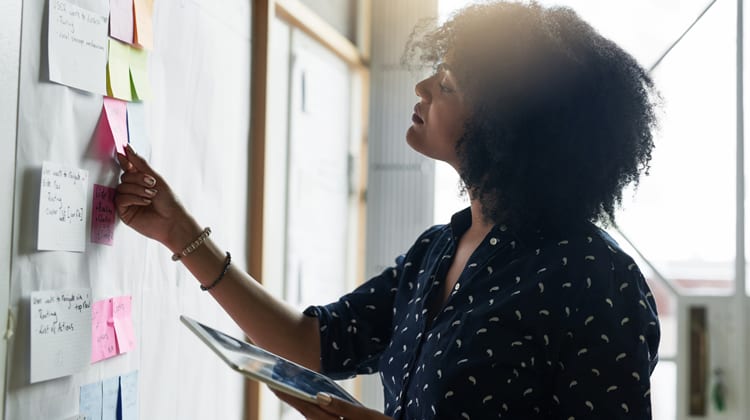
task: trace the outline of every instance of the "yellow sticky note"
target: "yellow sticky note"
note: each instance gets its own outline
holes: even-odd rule
[[[153,49],[153,35],[152,24],[153,0],[134,0],[133,5],[134,9],[135,26],[134,24],[134,40],[136,44],[144,48],[149,49]]]
[[[120,42],[113,39],[109,39],[109,53],[107,67],[107,95],[121,100],[132,101],[131,93],[129,71],[129,49],[128,45]]]
[[[129,60],[130,78],[133,100],[146,100],[150,99],[152,95],[148,75],[148,70],[147,66],[148,62],[148,54],[147,50],[130,47],[129,50]]]

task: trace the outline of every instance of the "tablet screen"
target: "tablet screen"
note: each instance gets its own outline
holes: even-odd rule
[[[226,360],[232,362],[240,371],[250,374],[260,380],[285,385],[314,398],[318,392],[325,392],[359,405],[359,403],[332,380],[318,373],[303,367],[262,349],[216,330],[184,316],[180,316],[184,323],[216,351],[223,355]]]

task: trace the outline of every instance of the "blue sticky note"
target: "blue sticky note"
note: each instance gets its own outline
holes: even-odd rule
[[[120,390],[121,412],[121,416],[119,420],[138,420],[138,403],[137,399],[138,393],[138,371],[134,371],[120,377]]]
[[[104,380],[102,385],[103,391],[102,420],[117,420],[118,412],[118,406],[120,378],[117,376]]]
[[[102,420],[102,382],[97,382],[89,384],[80,387],[79,414],[86,416],[86,419],[93,420]]]
[[[151,145],[148,139],[146,128],[146,119],[144,103],[138,102],[127,102],[127,124],[128,128],[129,142],[136,152],[148,159],[150,157]]]

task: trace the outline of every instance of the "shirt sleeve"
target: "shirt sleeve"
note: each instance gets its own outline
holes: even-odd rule
[[[582,297],[578,306],[572,309],[565,326],[553,399],[562,418],[589,419],[651,419],[650,375],[656,365],[659,339],[659,330],[655,302],[643,277],[635,263],[628,259],[622,267],[610,266],[595,268],[587,281],[589,285],[581,291]]]
[[[320,325],[321,361],[322,372],[335,379],[347,378],[362,373],[367,374],[376,372],[379,356],[390,342],[393,311],[393,303],[398,281],[403,268],[404,256],[396,258],[395,265],[386,269],[379,275],[374,277],[337,301],[323,306],[310,306],[304,311],[305,315],[317,317]]]

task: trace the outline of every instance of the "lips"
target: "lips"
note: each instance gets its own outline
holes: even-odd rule
[[[419,107],[419,103],[416,103],[414,107],[414,112],[411,119],[414,124],[424,124],[424,120],[421,117]]]

